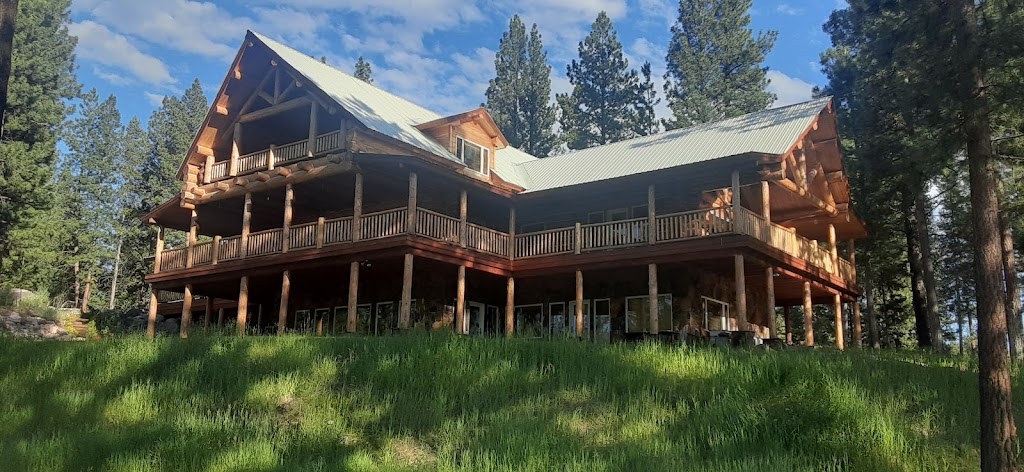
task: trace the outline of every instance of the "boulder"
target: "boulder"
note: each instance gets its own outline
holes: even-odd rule
[[[21,321],[22,317],[17,313],[12,313],[7,316],[8,321],[16,323]]]
[[[45,324],[41,326],[38,332],[43,338],[50,339],[55,338],[61,335],[67,333],[60,333],[64,330],[55,324]]]

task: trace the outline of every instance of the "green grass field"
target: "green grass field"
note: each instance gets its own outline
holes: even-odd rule
[[[470,339],[445,336],[405,336],[385,338],[261,338],[195,337],[187,341],[130,337],[78,343],[26,342],[0,337],[0,471],[111,470],[489,470],[808,470],[970,470],[978,468],[978,405],[976,373],[967,361],[903,353],[836,352],[831,350],[774,352],[672,348],[653,345],[597,345],[568,341]],[[1014,376],[1019,425],[1024,419],[1020,375]]]

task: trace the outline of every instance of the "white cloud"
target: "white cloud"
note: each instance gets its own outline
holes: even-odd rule
[[[789,105],[806,101],[812,99],[812,90],[814,85],[802,80],[790,77],[780,71],[770,70],[766,73],[770,81],[767,89],[778,97],[772,106],[774,108]]]
[[[776,11],[785,15],[795,16],[803,14],[803,9],[795,7],[791,5],[787,4],[781,4],[777,6]]]
[[[124,36],[113,32],[105,26],[92,21],[87,20],[82,22],[69,24],[69,33],[78,38],[78,45],[76,51],[79,58],[122,70],[131,74],[140,81],[150,85],[161,86],[170,86],[176,82],[163,62],[156,58],[141,51]]]
[[[152,106],[157,107],[161,105],[165,96],[160,94],[149,92],[145,92],[144,95],[147,100]]]

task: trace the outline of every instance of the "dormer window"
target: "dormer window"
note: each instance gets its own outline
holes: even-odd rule
[[[490,149],[467,140],[461,137],[457,137],[456,148],[456,156],[465,163],[467,167],[481,174],[488,174],[488,166]]]

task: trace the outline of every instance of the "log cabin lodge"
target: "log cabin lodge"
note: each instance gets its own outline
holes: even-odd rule
[[[148,332],[153,337],[157,316],[180,317],[180,336],[187,337],[195,319],[205,326],[235,323],[238,334],[301,332],[329,335],[348,333],[381,334],[404,330],[449,330],[468,335],[543,337],[576,336],[600,342],[648,335],[713,337],[741,333],[748,338],[792,341],[789,306],[805,306],[803,324],[811,326],[814,303],[834,309],[837,345],[842,348],[844,322],[851,321],[854,344],[861,339],[853,240],[866,237],[865,225],[851,209],[849,185],[842,163],[833,104],[826,98],[540,159],[510,146],[485,108],[443,117],[267,38],[249,31],[179,171],[183,191],[143,217],[159,228],[153,270],[145,279],[152,287]],[[186,232],[181,247],[165,246],[165,230]],[[782,307],[784,333],[777,332],[775,307]],[[808,329],[804,344],[813,345],[813,331]]]

